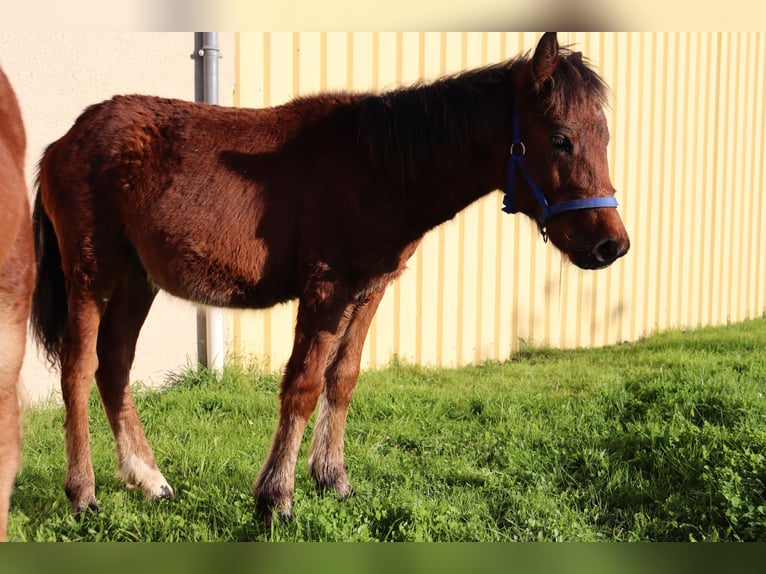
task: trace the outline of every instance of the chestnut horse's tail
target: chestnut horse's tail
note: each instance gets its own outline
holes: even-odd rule
[[[36,282],[32,298],[31,317],[31,333],[53,367],[61,367],[61,346],[68,313],[66,289],[58,243],[53,226],[42,205],[39,184],[33,210],[34,246],[36,261]]]

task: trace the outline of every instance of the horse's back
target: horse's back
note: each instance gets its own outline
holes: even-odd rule
[[[137,256],[154,284],[179,297],[221,306],[265,307],[297,296],[294,262],[297,256],[301,212],[306,191],[288,146],[302,125],[290,110],[253,110],[221,107],[163,98],[133,95],[116,97],[86,109],[66,135],[49,146],[40,164],[40,191],[45,209],[67,245],[89,243],[102,252],[102,259]]]

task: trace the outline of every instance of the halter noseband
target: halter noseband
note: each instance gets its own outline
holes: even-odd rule
[[[515,179],[515,172],[517,165],[531,189],[540,208],[540,214],[536,219],[539,230],[545,242],[547,242],[546,224],[554,216],[563,212],[575,210],[597,208],[616,208],[618,204],[617,200],[613,197],[580,198],[564,201],[551,205],[548,202],[543,192],[532,180],[524,165],[523,161],[526,151],[526,145],[521,141],[517,109],[514,104],[513,113],[513,141],[510,147],[510,161],[508,170],[507,187],[504,198],[504,206],[502,210],[506,213],[513,214],[520,212],[513,197],[513,190]]]

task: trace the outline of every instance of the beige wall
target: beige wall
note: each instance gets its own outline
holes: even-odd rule
[[[766,304],[766,233],[761,224],[766,214],[766,110],[766,33],[574,33],[560,35],[560,41],[583,51],[613,89],[608,117],[613,140],[609,148],[610,169],[633,246],[629,254],[607,270],[586,273],[563,261],[553,247],[542,243],[528,219],[501,214],[501,194],[492,194],[429,234],[410,262],[410,269],[390,288],[381,305],[366,344],[362,365],[370,368],[387,363],[393,353],[417,363],[451,365],[505,358],[525,341],[563,347],[595,346],[636,339],[660,328],[717,324],[763,315]],[[244,33],[238,35],[236,103],[249,106],[276,105],[298,94],[327,89],[384,89],[500,60],[536,46],[537,33]],[[231,313],[231,353],[276,369],[286,360],[291,348],[295,305],[286,305],[272,311]]]
[[[194,96],[194,65],[190,57],[194,47],[193,33],[4,33],[0,33],[0,62],[14,86],[20,102],[28,136],[27,167],[26,173],[31,195],[36,165],[46,145],[64,134],[85,107],[120,93],[143,93],[193,100]],[[153,306],[139,340],[132,380],[154,385],[161,384],[166,373],[196,361],[196,317],[194,308],[189,304],[161,294]],[[22,373],[22,396],[25,401],[36,401],[49,395],[58,396],[58,378],[43,365],[34,346],[29,344]],[[219,34],[222,52],[220,100],[222,104],[231,103],[234,63],[234,34]]]

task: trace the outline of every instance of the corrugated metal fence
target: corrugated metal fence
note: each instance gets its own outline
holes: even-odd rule
[[[766,234],[761,225],[766,213],[766,71],[766,33],[570,33],[558,37],[586,55],[611,87],[609,161],[623,216],[632,240],[631,253],[607,270],[586,273],[563,261],[554,248],[541,242],[533,224],[522,217],[501,214],[501,193],[492,194],[427,235],[405,274],[388,290],[372,326],[363,357],[363,368],[385,365],[393,354],[417,363],[450,366],[506,357],[525,341],[561,347],[596,346],[635,339],[660,328],[716,324],[761,316],[766,308]],[[295,96],[325,90],[380,90],[502,60],[535,47],[538,33],[242,33],[237,36],[236,104],[253,107],[276,105]],[[267,312],[233,312],[229,317],[230,353],[278,369],[290,354],[296,306],[286,305]]]

